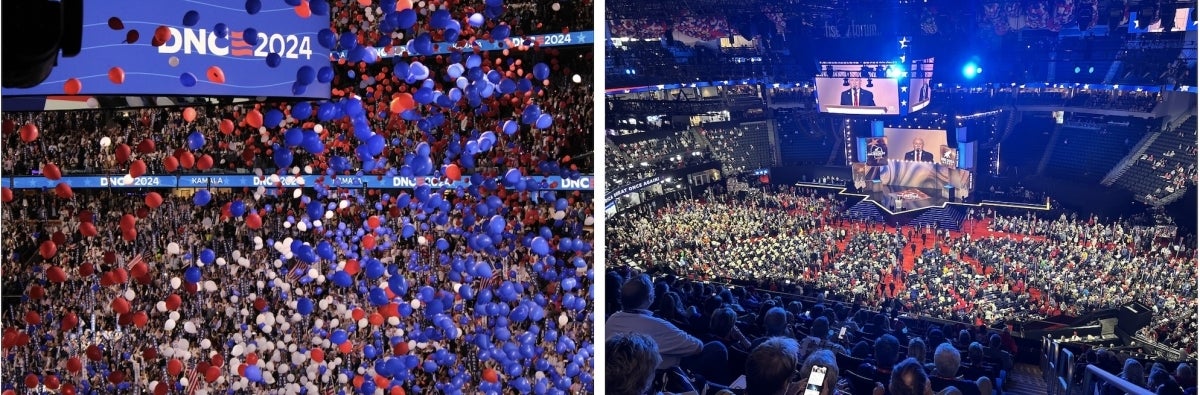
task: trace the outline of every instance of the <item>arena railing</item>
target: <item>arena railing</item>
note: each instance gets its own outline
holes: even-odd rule
[[[1094,365],[1088,364],[1084,372],[1082,394],[1091,394],[1100,393],[1098,386],[1101,383],[1107,383],[1118,390],[1122,393],[1136,395],[1152,395],[1155,393],[1147,389],[1131,383],[1117,376],[1107,372]]]

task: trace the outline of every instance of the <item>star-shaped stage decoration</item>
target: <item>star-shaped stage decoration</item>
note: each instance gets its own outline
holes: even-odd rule
[[[901,92],[907,92],[908,88],[907,86],[901,86]]]
[[[911,42],[909,38],[910,37],[901,37],[899,41],[900,47],[902,49],[907,48],[908,44]]]
[[[907,101],[906,100],[902,100],[900,104],[902,105],[900,106],[904,106],[907,105]]]

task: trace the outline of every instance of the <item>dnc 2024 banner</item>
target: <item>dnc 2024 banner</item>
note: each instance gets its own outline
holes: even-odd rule
[[[246,9],[244,2],[204,1],[103,0],[84,2],[83,38],[80,53],[73,57],[60,57],[56,67],[42,84],[28,89],[2,89],[3,96],[26,95],[122,95],[288,97],[327,99],[331,92],[329,83],[310,78],[330,66],[329,51],[317,43],[317,31],[330,25],[329,15],[305,14],[281,1],[263,2],[262,8],[252,15]],[[77,92],[70,92],[67,83],[73,79],[78,82]]]

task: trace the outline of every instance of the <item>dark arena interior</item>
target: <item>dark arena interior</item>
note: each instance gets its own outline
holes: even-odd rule
[[[984,1],[694,0],[666,3],[618,0],[605,3],[605,276],[606,384],[610,393],[671,392],[774,394],[915,394],[934,393],[993,394],[1195,393],[1197,384],[1197,192],[1196,5],[1190,2],[1077,0]]]
[[[4,394],[367,394],[584,393],[593,388],[593,108],[592,2],[588,1],[397,1],[256,0],[217,2],[104,1],[84,2],[82,48],[47,57],[17,56],[9,18],[46,17],[32,9],[9,13],[19,2],[4,2],[3,182],[3,316],[2,385]],[[28,74],[10,77],[10,62],[27,61]]]

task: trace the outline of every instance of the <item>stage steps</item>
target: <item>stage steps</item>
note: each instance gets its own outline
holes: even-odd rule
[[[916,218],[915,218],[908,224],[917,228],[933,225],[940,229],[950,229],[956,231],[960,231],[965,218],[966,214],[962,209],[954,207],[947,207],[943,208],[931,208],[926,210]]]
[[[866,200],[861,200],[856,204],[847,209],[843,214],[846,217],[853,220],[871,220],[875,222],[884,222],[884,216],[882,210],[873,202]]]

